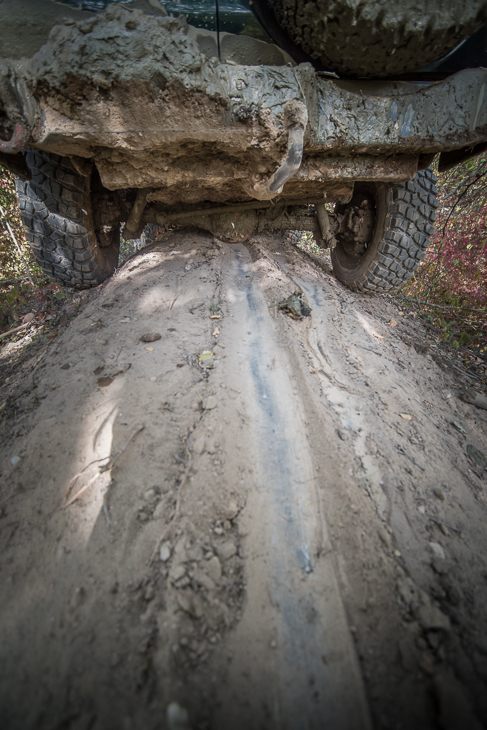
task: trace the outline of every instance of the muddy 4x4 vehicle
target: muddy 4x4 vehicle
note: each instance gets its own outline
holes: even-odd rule
[[[5,0],[0,3],[0,162],[19,176],[18,189],[23,224],[39,264],[51,278],[78,287],[95,286],[109,276],[117,265],[121,223],[126,237],[138,237],[146,224],[198,226],[229,242],[242,240],[259,231],[312,230],[321,247],[330,247],[336,276],[353,289],[367,292],[393,289],[412,276],[426,250],[435,215],[437,190],[429,166],[438,152],[441,170],[485,149],[487,139],[486,2],[441,0],[396,0],[137,0],[116,4],[106,0]]]

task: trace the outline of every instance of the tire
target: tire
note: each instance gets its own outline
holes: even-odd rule
[[[333,269],[337,278],[351,290],[367,293],[380,293],[397,289],[413,276],[424,256],[429,244],[429,237],[433,233],[437,204],[436,178],[430,168],[417,173],[413,181],[399,184],[356,182],[352,199],[349,204],[337,206],[335,212],[344,216],[343,221],[369,207],[372,220],[372,230],[367,243],[352,243],[350,229],[348,235],[343,231],[336,236],[337,244],[331,253]]]
[[[54,281],[78,288],[90,288],[98,285],[111,275],[118,262],[120,239],[119,225],[114,226],[108,235],[104,233],[106,246],[101,246],[97,237],[93,220],[90,190],[90,178],[79,174],[68,158],[30,149],[25,157],[33,178],[29,181],[17,181],[21,218],[30,245],[42,270]]]
[[[271,26],[277,26],[286,33],[297,48],[312,58],[320,68],[327,68],[342,75],[378,78],[408,73],[442,57],[475,32],[487,21],[487,2],[474,0],[430,0],[421,10],[416,0],[328,0],[258,0],[264,24],[273,36]]]

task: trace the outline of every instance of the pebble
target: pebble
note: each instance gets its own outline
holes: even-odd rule
[[[439,544],[435,542],[429,542],[429,545],[434,557],[444,560],[445,558],[445,553],[443,547]]]
[[[153,502],[158,500],[158,495],[155,489],[153,488],[149,488],[149,489],[145,491],[144,496],[145,499],[150,502]]]
[[[237,547],[233,541],[229,540],[216,547],[216,550],[220,559],[224,561],[228,560],[234,556],[237,552]]]
[[[171,702],[167,708],[166,715],[168,730],[191,730],[188,712],[176,702]]]
[[[204,409],[207,410],[211,410],[217,407],[217,401],[215,396],[209,396],[204,402]]]
[[[184,565],[180,564],[173,566],[173,567],[170,572],[170,577],[173,582],[175,582],[184,577],[186,572]]]
[[[140,336],[140,341],[147,343],[154,342],[160,339],[161,339],[162,335],[159,333],[146,333]]]
[[[107,340],[103,339],[98,339],[97,338],[96,343],[101,345],[105,345],[107,344]]]
[[[169,559],[171,555],[171,547],[170,543],[166,541],[161,546],[159,552],[160,560],[163,562],[167,562]]]
[[[208,590],[213,590],[215,587],[215,583],[210,576],[206,574],[203,570],[197,569],[192,576],[194,581],[198,584],[204,588]]]
[[[214,554],[207,562],[205,566],[205,571],[214,582],[218,582],[222,574],[222,570],[220,561],[218,557]]]
[[[445,501],[446,497],[446,496],[443,490],[439,488],[434,488],[433,490],[433,494],[439,499],[442,501]]]
[[[154,376],[150,378],[151,383],[152,382],[156,382],[157,378],[158,377]]]
[[[15,466],[20,462],[21,458],[22,457],[16,456],[12,456],[10,460],[12,465]]]
[[[237,502],[232,499],[223,509],[223,515],[226,520],[232,520],[236,518],[239,510]]]
[[[378,531],[378,535],[381,540],[385,546],[389,549],[393,548],[392,547],[392,539],[390,535],[385,528],[381,527],[379,527]]]

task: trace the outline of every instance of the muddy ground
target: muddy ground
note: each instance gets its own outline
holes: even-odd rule
[[[461,376],[439,368],[420,324],[386,300],[349,292],[312,258],[280,238],[255,239],[247,244],[227,245],[204,233],[186,231],[169,233],[125,264],[110,281],[72,303],[63,333],[40,351],[32,348],[12,371],[12,351],[3,346],[1,392],[0,613],[1,639],[0,724],[5,730],[274,729],[473,729],[487,726],[487,613],[486,497],[487,411],[460,400]],[[311,316],[295,320],[277,305],[296,291],[311,309]]]

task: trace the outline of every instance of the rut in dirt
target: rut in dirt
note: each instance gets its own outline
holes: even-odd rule
[[[2,726],[10,728],[172,728],[166,708],[176,701],[187,713],[192,728],[357,728],[382,727],[427,728],[481,727],[486,716],[482,602],[485,597],[485,470],[470,455],[487,452],[486,420],[482,412],[456,398],[456,383],[425,354],[422,328],[385,300],[349,293],[319,263],[280,238],[256,238],[248,244],[227,245],[208,235],[183,231],[168,235],[125,264],[112,280],[90,295],[38,367],[19,386],[15,406],[3,424],[1,453],[3,518],[1,524]],[[311,316],[293,320],[278,304],[296,292],[311,310]]]

